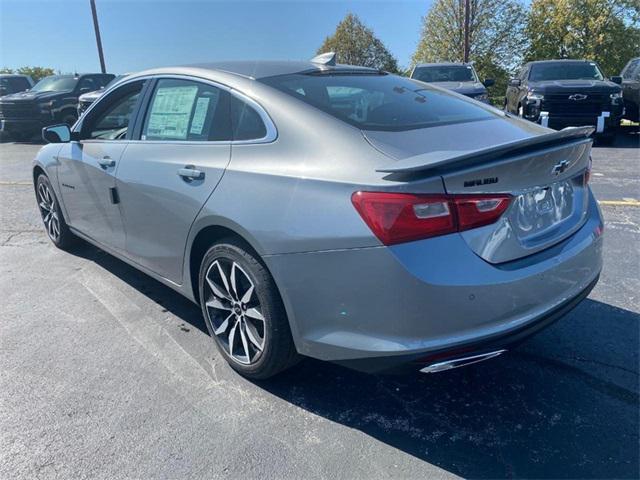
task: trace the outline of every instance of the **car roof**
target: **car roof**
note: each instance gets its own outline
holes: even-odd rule
[[[359,66],[345,65],[340,64],[331,66],[315,63],[308,61],[284,61],[249,60],[245,61],[228,61],[185,65],[173,67],[164,67],[160,69],[154,69],[141,72],[137,72],[136,76],[147,74],[160,73],[166,73],[169,69],[175,73],[181,73],[181,69],[188,70],[192,69],[207,70],[228,73],[255,80],[268,77],[298,73],[319,72],[341,72],[356,71],[377,72],[377,69]]]
[[[25,78],[29,78],[29,76],[24,74],[16,74],[2,73],[1,75],[0,73],[0,77],[14,77]]]
[[[472,65],[468,63],[452,62],[436,62],[434,63],[424,63],[416,64],[416,68],[419,67],[426,67],[445,66],[468,66],[466,67],[472,66]]]
[[[547,64],[558,63],[597,63],[591,60],[581,59],[552,59],[550,60],[542,60],[527,62],[531,65],[536,64],[542,64],[549,63]]]

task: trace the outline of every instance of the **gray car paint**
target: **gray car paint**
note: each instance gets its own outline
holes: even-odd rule
[[[354,191],[368,189],[442,194],[457,182],[455,176],[425,175],[410,182],[390,179],[388,173],[377,171],[395,160],[417,155],[431,148],[463,152],[547,133],[547,129],[516,119],[496,110],[494,120],[393,134],[386,132],[363,132],[253,79],[265,75],[281,74],[321,68],[308,62],[248,62],[206,66],[157,69],[130,76],[127,80],[180,75],[207,82],[215,82],[252,99],[271,117],[278,136],[265,144],[204,142],[194,146],[175,141],[161,146],[139,140],[114,140],[98,142],[119,162],[115,173],[97,170],[92,162],[103,153],[100,149],[79,156],[77,150],[98,149],[85,141],[43,146],[34,163],[46,171],[63,206],[63,214],[73,231],[195,301],[190,256],[194,240],[207,226],[222,226],[238,234],[260,254],[273,276],[285,304],[296,347],[301,353],[328,360],[394,355],[445,347],[511,330],[530,321],[573,296],[593,280],[601,270],[602,222],[597,204],[590,193],[584,219],[573,234],[538,253],[501,265],[492,265],[476,254],[470,234],[453,234],[384,248],[355,211],[349,198]],[[552,181],[542,171],[528,174],[524,163],[505,172],[505,188],[531,179],[531,188]],[[208,169],[202,184],[184,186],[174,170],[187,164]],[[115,183],[121,190],[120,205],[104,204],[104,188]],[[72,190],[61,186],[67,178],[83,185]],[[108,220],[120,216],[123,230],[114,231],[119,224]],[[545,167],[556,157],[551,153]],[[585,166],[581,159],[575,171]]]

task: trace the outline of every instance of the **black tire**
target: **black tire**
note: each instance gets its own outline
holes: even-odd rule
[[[611,130],[607,130],[600,134],[596,134],[594,143],[598,145],[612,145],[615,140],[616,134],[616,130],[612,128]]]
[[[202,260],[199,273],[199,294],[201,306],[206,325],[220,352],[232,368],[245,377],[253,379],[265,379],[273,376],[296,363],[298,356],[294,344],[283,304],[272,277],[260,260],[241,242],[234,239],[225,239],[211,246]],[[231,352],[247,353],[243,357],[250,363],[242,363],[228,351],[229,343],[233,345]],[[254,285],[253,292],[246,304],[239,301],[250,285]],[[229,292],[223,290],[223,281],[217,268],[222,268],[229,283]],[[258,310],[265,321],[259,321],[249,318],[249,312]],[[231,271],[234,267],[237,271],[235,294],[231,280]],[[223,327],[221,319],[229,313],[225,329],[217,335],[215,330]],[[229,293],[228,295],[215,295],[211,286],[211,280],[218,286],[218,293]],[[262,340],[262,349],[255,348],[255,339]],[[240,340],[234,335],[231,339],[231,332],[234,328],[241,336]],[[238,316],[234,308],[247,314]],[[243,279],[250,281],[241,285]],[[214,302],[219,306],[211,306]],[[225,308],[235,304],[233,308]]]
[[[56,247],[67,251],[75,245],[77,238],[70,230],[63,217],[59,202],[48,178],[45,174],[41,174],[37,177],[36,184],[36,199],[47,234]],[[52,224],[55,220],[57,223],[57,228]]]
[[[26,142],[30,140],[34,135],[34,133],[30,132],[12,132],[11,135],[15,141],[20,142]]]
[[[64,112],[62,116],[61,122],[68,125],[70,129],[73,126],[77,120],[77,114],[69,111],[70,112]]]

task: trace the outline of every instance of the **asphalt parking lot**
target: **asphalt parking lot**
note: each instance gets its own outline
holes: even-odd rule
[[[0,478],[358,478],[522,477],[535,478],[640,478],[639,456],[640,232],[640,136],[630,133],[619,136],[612,146],[594,148],[592,185],[606,218],[605,266],[600,282],[588,299],[564,319],[509,354],[489,362],[434,375],[371,376],[309,359],[274,380],[260,383],[247,381],[233,372],[218,355],[202,321],[198,307],[120,261],[86,244],[72,254],[55,249],[42,229],[32,190],[30,164],[40,145],[7,143],[0,144],[0,363]]]

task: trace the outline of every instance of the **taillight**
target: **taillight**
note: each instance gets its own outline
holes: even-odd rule
[[[589,182],[591,174],[592,166],[592,158],[590,154],[587,167],[585,171],[584,178],[584,186],[586,186]]]
[[[390,245],[452,233],[494,223],[509,206],[511,196],[498,194],[480,195],[429,195],[383,192],[355,192],[352,196],[352,201],[356,209],[372,231],[383,244]]]

